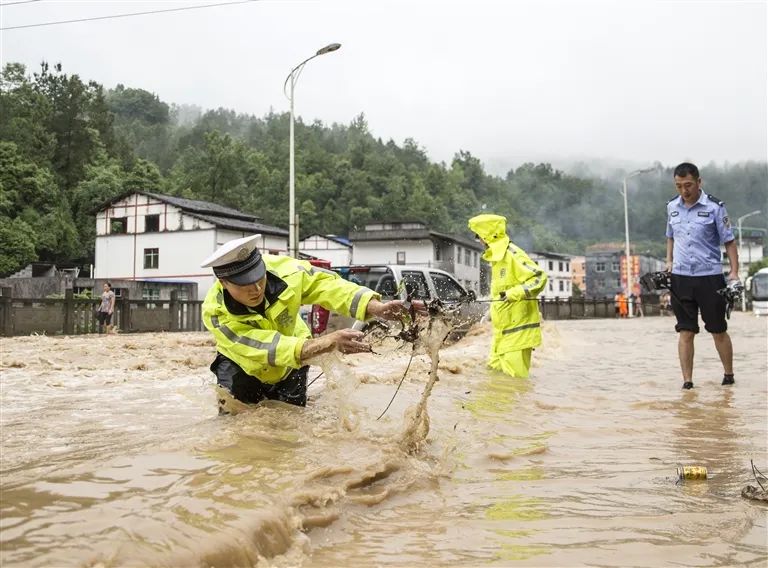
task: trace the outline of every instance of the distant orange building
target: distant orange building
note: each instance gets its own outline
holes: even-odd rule
[[[585,256],[574,256],[571,258],[572,282],[572,286],[577,286],[583,295],[587,296],[586,283],[586,261]]]

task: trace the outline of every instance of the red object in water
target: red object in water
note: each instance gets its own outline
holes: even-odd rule
[[[313,305],[310,314],[310,327],[313,337],[322,334],[326,329],[329,317],[329,311],[318,305]],[[323,259],[312,259],[308,261],[314,266],[327,269],[331,269],[331,262]]]

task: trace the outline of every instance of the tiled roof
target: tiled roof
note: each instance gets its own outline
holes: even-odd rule
[[[145,195],[177,207],[186,213],[202,220],[212,223],[218,227],[247,232],[284,236],[288,236],[289,230],[278,227],[264,224],[258,221],[262,220],[258,216],[214,203],[143,191],[131,191],[120,195],[99,206],[98,210],[102,210],[112,204],[134,194]]]

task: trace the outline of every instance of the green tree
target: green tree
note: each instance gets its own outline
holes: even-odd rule
[[[83,83],[77,75],[68,76],[62,72],[61,63],[52,68],[45,62],[41,66],[41,72],[34,75],[36,91],[46,97],[53,108],[46,126],[55,137],[56,144],[52,161],[53,169],[59,178],[62,189],[67,193],[83,178],[87,166],[96,162],[104,152],[114,155],[115,143],[112,127],[112,115],[108,110],[103,88],[95,82]]]
[[[28,225],[20,218],[11,219],[0,215],[0,275],[5,276],[12,274],[37,259],[35,248],[35,238],[34,229]]]
[[[17,63],[8,63],[0,75],[0,140],[15,143],[20,154],[40,166],[49,167],[55,151],[55,135],[45,127],[50,120],[52,109],[50,102],[45,96],[37,91],[26,75],[26,67]]]
[[[76,221],[76,225],[78,236],[78,248],[76,252],[76,257],[85,260],[92,260],[95,246],[96,222],[96,213],[98,208],[124,192],[125,173],[116,161],[106,161],[99,164],[86,167],[85,177],[73,191],[73,216]]]

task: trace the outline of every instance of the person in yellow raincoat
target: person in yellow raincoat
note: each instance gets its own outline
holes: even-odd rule
[[[370,346],[364,341],[362,332],[350,329],[342,329],[314,339],[300,315],[301,304],[317,304],[329,310],[362,320],[374,317],[397,320],[407,317],[409,311],[401,300],[381,302],[378,294],[367,288],[347,281],[334,272],[315,267],[308,262],[285,256],[261,254],[255,245],[260,234],[228,241],[202,263],[201,267],[211,267],[217,279],[207,294],[202,307],[203,324],[215,337],[217,355],[211,367],[219,385],[241,402],[258,403],[266,398],[305,407],[306,401],[308,360],[317,355],[335,350],[345,353],[370,352]],[[413,302],[414,308],[420,313],[424,311],[424,306]],[[219,400],[220,412],[224,401]]]
[[[523,250],[511,242],[506,232],[506,217],[492,214],[482,214],[469,219],[468,227],[488,246],[482,258],[491,264],[491,320],[493,328],[493,338],[488,363],[490,367],[514,377],[528,378],[533,348],[541,344],[540,314],[536,298],[545,287],[548,280],[547,276]]]

